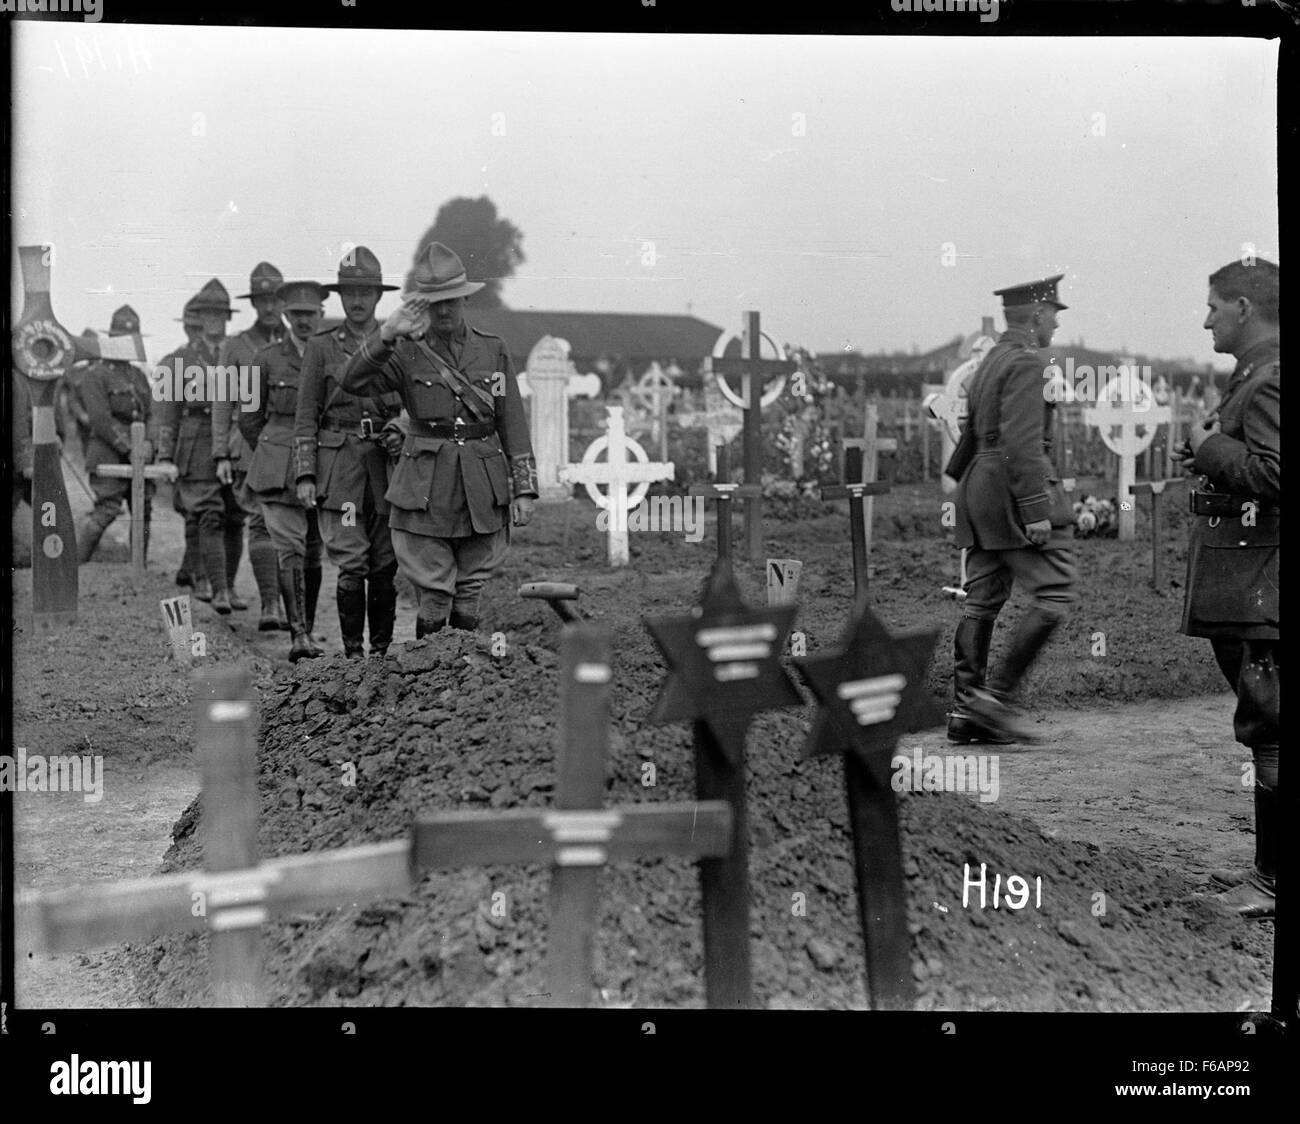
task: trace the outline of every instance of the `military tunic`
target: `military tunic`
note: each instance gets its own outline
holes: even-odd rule
[[[449,345],[433,337],[420,341],[401,339],[385,346],[378,330],[369,335],[344,369],[343,386],[354,393],[397,391],[412,422],[385,497],[392,507],[390,522],[392,529],[435,538],[456,538],[508,529],[508,506],[513,496],[537,496],[537,483],[530,436],[510,355],[503,340],[465,325]],[[429,435],[429,426],[457,422],[490,426],[487,436],[462,438]],[[438,361],[450,368],[450,386]]]
[[[86,471],[90,474],[95,495],[95,506],[89,517],[89,536],[96,540],[117,516],[123,499],[130,503],[131,481],[125,478],[95,476],[95,469],[104,464],[129,464],[131,445],[130,429],[133,422],[144,421],[150,438],[155,436],[156,420],[151,415],[152,392],[146,375],[131,363],[118,360],[100,360],[87,370],[81,382],[81,395],[91,427],[86,452]],[[144,520],[150,518],[153,483],[146,480]]]

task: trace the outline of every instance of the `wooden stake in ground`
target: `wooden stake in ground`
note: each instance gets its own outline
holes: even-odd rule
[[[76,622],[78,583],[75,529],[64,483],[54,413],[54,399],[58,380],[67,374],[76,358],[75,342],[69,332],[58,323],[50,304],[50,261],[54,248],[46,246],[23,246],[18,248],[24,287],[24,308],[12,332],[12,357],[15,370],[27,378],[32,407],[33,476],[32,481],[32,608],[34,629],[43,632]]]
[[[137,585],[144,580],[145,573],[144,532],[144,511],[146,480],[166,479],[173,482],[178,474],[175,464],[149,465],[145,458],[146,424],[138,421],[131,424],[131,448],[129,464],[102,464],[93,472],[97,476],[131,479],[131,530],[130,535],[132,576]]]
[[[795,659],[802,676],[821,704],[805,750],[805,757],[834,753],[843,755],[871,1006],[875,1009],[908,1009],[914,1000],[901,847],[895,795],[890,784],[890,762],[900,734],[942,724],[946,716],[925,687],[925,672],[938,633],[936,629],[892,637],[860,599],[838,651]]]
[[[744,411],[743,430],[743,469],[746,484],[761,486],[762,440],[761,435],[763,387],[766,380],[778,376],[785,377],[797,370],[797,364],[787,359],[761,359],[760,316],[757,311],[745,312],[744,358],[712,358],[712,370],[725,394],[735,399],[724,381],[727,375],[741,376],[742,390],[739,403]],[[746,554],[751,561],[762,557],[762,499],[761,493],[747,500],[745,508]]]
[[[883,482],[863,482],[863,449],[846,441],[844,484],[824,486],[820,489],[820,497],[824,500],[849,499],[855,602],[866,600],[869,581],[870,527],[868,511],[871,496],[889,492],[890,484]]]
[[[726,857],[700,863],[704,918],[704,948],[709,1006],[729,1009],[752,1007],[750,958],[744,742],[752,715],[764,710],[800,704],[802,700],[779,661],[797,609],[793,605],[751,610],[742,602],[728,561],[716,562],[701,606],[681,616],[642,619],[667,663],[669,674],[648,720],[655,724],[691,719],[694,733],[697,796],[702,800],[726,799],[733,812],[731,847]]]
[[[761,496],[761,487],[756,484],[741,485],[730,482],[730,459],[728,446],[722,443],[716,450],[716,478],[714,483],[690,485],[687,495],[714,498],[717,502],[717,526],[718,534],[717,559],[730,562],[732,557],[731,516],[731,505],[734,498],[750,499]]]
[[[1141,482],[1130,485],[1128,493],[1134,496],[1149,494],[1151,498],[1151,517],[1152,574],[1151,582],[1154,589],[1161,590],[1163,585],[1162,576],[1161,523],[1160,515],[1161,497],[1167,486],[1188,482],[1189,477],[1184,476],[1167,479]]]

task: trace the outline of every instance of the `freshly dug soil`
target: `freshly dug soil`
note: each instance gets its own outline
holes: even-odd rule
[[[1126,852],[1049,838],[1031,823],[957,794],[915,794],[900,800],[914,971],[922,1009],[1233,1010],[1266,996],[1273,927],[1221,916],[1183,876]],[[437,809],[548,805],[555,768],[557,657],[539,645],[512,643],[496,658],[486,636],[449,631],[395,649],[386,660],[304,662],[263,693],[259,778],[262,854],[271,857],[402,837],[414,815]],[[544,1003],[547,871],[541,867],[488,868],[432,873],[412,897],[277,921],[266,929],[268,996],[273,1005],[532,1005]],[[809,711],[799,708],[758,717],[748,742],[753,958],[757,1000],[766,1007],[851,1008],[867,1005],[841,765],[832,759],[800,760]],[[604,1003],[623,1006],[700,1006],[704,997],[696,869],[684,860],[618,864],[602,872],[594,977]],[[629,622],[617,631],[607,805],[693,798],[693,771],[687,726],[644,725],[663,671],[646,634]],[[170,938],[129,952],[142,1003],[169,1006],[209,1002],[205,936]],[[201,860],[197,800],[178,822],[163,870],[196,869]],[[996,873],[1041,880],[1041,908],[992,908],[992,882]],[[988,904],[962,904],[963,873],[987,863]],[[656,764],[656,786],[640,784],[645,761]],[[356,786],[340,782],[347,762],[356,765]],[[491,910],[495,894],[504,894],[505,917]]]

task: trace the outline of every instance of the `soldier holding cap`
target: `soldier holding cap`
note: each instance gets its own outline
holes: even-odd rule
[[[1245,918],[1275,917],[1277,851],[1283,826],[1278,791],[1280,732],[1280,373],[1279,266],[1261,259],[1227,264],[1209,277],[1209,312],[1203,326],[1212,331],[1214,351],[1235,356],[1237,363],[1216,413],[1201,426],[1193,426],[1181,459],[1201,478],[1191,496],[1193,517],[1181,632],[1210,639],[1218,665],[1237,696],[1233,728],[1237,741],[1250,748],[1254,759],[1255,860],[1253,869],[1211,871],[1211,882],[1227,890],[1218,900]]]
[[[995,292],[1002,297],[1007,328],[967,384],[969,410],[961,440],[945,471],[958,481],[956,544],[967,549],[965,599],[954,643],[954,705],[948,725],[948,739],[961,743],[1037,740],[1011,706],[1023,675],[1074,603],[1076,574],[1071,539],[1072,511],[1051,460],[1054,407],[1037,348],[1047,347],[1057,326],[1057,312],[1066,308],[1056,295],[1059,276]],[[984,683],[991,640],[998,615],[1009,596],[1015,580],[1033,597],[998,671]]]
[[[290,662],[323,655],[310,636],[321,582],[320,540],[315,507],[305,507],[298,498],[293,438],[303,359],[307,343],[318,328],[326,292],[324,286],[311,280],[284,283],[277,291],[291,329],[284,339],[260,349],[253,358],[259,386],[258,409],[238,415],[241,433],[254,451],[245,486],[258,497],[265,522],[277,551],[280,581],[291,633]]]
[[[171,369],[179,357],[187,386],[192,377],[205,381],[199,394],[183,393],[184,402],[164,399],[159,408],[158,460],[175,463],[178,472],[177,495],[185,516],[188,542],[191,525],[195,527],[204,577],[196,582],[196,597],[210,601],[217,612],[227,616],[233,608],[229,595],[225,540],[231,516],[213,458],[211,417],[213,402],[208,398],[207,368],[215,363],[227,322],[233,314],[227,289],[215,278],[209,281],[187,305],[203,324],[203,337],[195,344],[189,344],[164,358],[160,366]],[[242,526],[242,511],[238,516]]]
[[[341,376],[344,388],[355,393],[397,391],[410,419],[387,424],[390,451],[400,449],[388,491],[393,544],[399,567],[418,592],[417,637],[440,630],[449,618],[452,628],[476,629],[482,587],[504,562],[512,525],[528,524],[537,492],[536,468],[519,390],[506,344],[499,338],[469,327],[464,321],[464,299],[484,286],[468,280],[460,258],[446,246],[433,241],[420,255],[414,271],[414,286],[401,307],[367,337]]]
[[[261,601],[259,631],[275,631],[288,626],[280,610],[281,594],[276,550],[264,521],[259,500],[245,486],[253,452],[240,433],[237,416],[241,407],[230,399],[214,403],[212,415],[213,447],[217,476],[232,499],[247,517],[249,559]],[[252,367],[256,352],[283,339],[285,333],[279,289],[284,279],[278,268],[267,262],[259,262],[250,275],[249,292],[237,298],[250,300],[257,318],[251,327],[224,341],[218,362],[226,368]],[[243,547],[242,526],[226,539],[226,561],[233,596],[233,577],[237,573]]]
[[[83,564],[89,561],[106,529],[118,515],[123,500],[131,502],[131,479],[96,476],[94,471],[102,464],[129,464],[131,447],[130,429],[133,422],[144,421],[153,437],[152,394],[148,379],[139,368],[124,360],[100,359],[87,370],[81,381],[80,394],[89,419],[90,435],[85,454],[85,468],[91,476],[95,498],[94,506],[76,532],[78,561]],[[132,308],[124,305],[114,313],[108,334],[112,336],[139,335],[139,318]],[[146,557],[150,534],[152,481],[146,481],[143,520],[143,540]],[[146,445],[146,460],[152,454]]]
[[[346,317],[342,324],[313,335],[304,351],[294,433],[298,498],[306,508],[316,508],[324,546],[339,569],[336,598],[345,653],[350,658],[364,656],[364,631],[368,615],[371,655],[383,655],[392,641],[397,593],[393,581],[397,566],[388,525],[387,490],[388,456],[379,439],[385,423],[399,414],[402,402],[394,391],[372,398],[345,393],[338,382],[343,368],[377,324],[374,313],[382,292],[398,288],[383,283],[381,264],[365,246],[352,250],[339,265],[337,283],[324,289],[338,292]]]

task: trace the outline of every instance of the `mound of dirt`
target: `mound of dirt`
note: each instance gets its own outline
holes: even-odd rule
[[[1268,994],[1272,924],[1244,926],[1195,896],[1185,877],[1125,852],[1047,838],[1034,824],[957,794],[915,794],[900,799],[913,963],[921,1009],[1119,1010],[1174,1011],[1237,1009]],[[281,856],[402,837],[414,815],[437,809],[547,806],[554,776],[558,657],[512,628],[504,655],[493,656],[489,637],[450,631],[394,649],[386,659],[351,663],[336,657],[299,664],[263,692],[259,764],[262,855]],[[275,920],[265,931],[267,994],[273,1005],[531,1005],[543,1003],[548,871],[539,867],[489,867],[432,873],[409,898]],[[753,959],[757,1000],[769,1008],[853,1008],[867,1004],[841,764],[831,759],[800,760],[811,711],[799,708],[759,716],[748,739]],[[703,997],[699,893],[695,867],[682,859],[618,864],[602,871],[594,973],[604,1003],[622,1006],[701,1006]],[[644,724],[664,669],[624,595],[617,632],[606,804],[692,799],[693,769],[688,727]],[[142,1002],[175,1007],[208,1002],[206,936],[190,934],[126,950]],[[163,870],[195,869],[200,863],[198,802],[178,822]],[[992,885],[996,874],[1041,880],[1041,906],[993,908]],[[987,865],[988,897],[982,910],[977,889],[963,907],[965,866]],[[508,613],[541,620],[541,606],[505,603]],[[635,611],[654,611],[655,590],[641,585]],[[644,762],[655,763],[655,786],[642,786]],[[343,783],[347,764],[356,766],[356,785]]]

